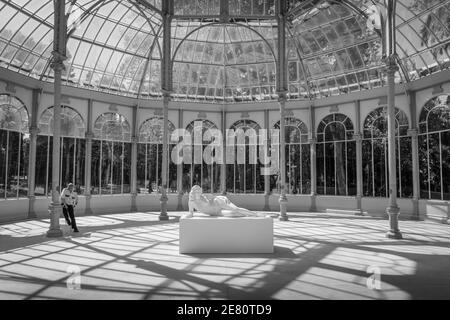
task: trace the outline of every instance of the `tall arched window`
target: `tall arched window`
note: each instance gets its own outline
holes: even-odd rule
[[[192,142],[192,148],[183,148],[183,152],[191,152],[191,163],[187,163],[183,162],[183,191],[188,193],[193,185],[200,185],[204,192],[218,193],[220,190],[220,168],[217,163],[209,164],[205,163],[203,157],[200,158],[199,151],[196,152],[196,148],[201,148],[202,153],[211,142],[204,139],[205,132],[210,129],[218,129],[214,123],[205,119],[201,119],[190,122],[186,128],[186,130],[191,134]],[[195,133],[196,123],[199,124],[201,121],[201,140],[200,145],[196,145]],[[200,164],[195,162],[203,162]]]
[[[128,122],[123,115],[116,113],[104,113],[98,117],[95,122],[93,131],[94,137],[92,148],[92,165],[91,172],[92,194],[121,194],[130,192],[131,158],[131,130]]]
[[[139,132],[139,139],[137,165],[137,187],[139,193],[158,193],[162,184],[161,176],[163,141],[163,117],[152,117],[144,122],[140,127]],[[168,151],[168,184],[169,192],[177,192],[177,166],[171,160],[170,155],[174,144],[170,142],[170,136],[175,129],[175,127],[169,120],[168,125],[169,130],[168,135],[169,146]]]
[[[428,101],[422,109],[419,120],[419,156],[420,178],[420,196],[423,198],[433,199],[450,200],[450,95],[444,94]]]
[[[335,113],[324,118],[319,124],[317,132],[317,190],[318,194],[331,195],[356,195],[356,143],[353,136],[354,132],[354,128],[351,120],[345,114]]]
[[[26,107],[19,99],[7,94],[0,94],[0,198],[15,198],[27,196],[28,190],[28,175],[27,177],[28,167],[29,138],[28,129],[28,113]]]
[[[235,132],[241,129],[245,136],[245,141],[236,137],[234,141],[235,145],[235,155],[234,164],[227,164],[227,191],[231,193],[264,193],[264,177],[261,173],[261,165],[258,159],[258,137],[260,126],[254,121],[244,119],[246,120],[239,120],[229,128]]]
[[[304,122],[295,118],[289,117],[285,118],[286,134],[285,132],[286,152],[286,176],[287,192],[290,194],[308,194],[311,192],[310,167],[310,149],[308,141],[308,129]],[[276,175],[271,177],[271,190],[280,193],[280,188],[279,177]],[[273,128],[280,129],[280,121],[278,121]]]
[[[69,183],[74,183],[76,187],[76,191],[80,194],[84,193],[85,183],[84,179],[85,163],[85,124],[80,114],[73,108],[66,106],[61,106],[61,128],[60,157],[60,176],[58,190],[64,187]],[[40,195],[50,196],[52,188],[52,173],[53,123],[53,106],[45,110],[41,115],[38,123],[39,133],[37,138],[36,155],[35,194]]]
[[[364,123],[362,144],[363,152],[363,195],[371,197],[389,197],[389,182],[387,142],[387,109],[384,107],[380,107],[371,112],[366,118]],[[412,169],[411,138],[407,136],[408,126],[408,120],[406,114],[398,108],[395,108],[396,150],[397,180],[397,192],[399,197],[408,197],[412,196]]]

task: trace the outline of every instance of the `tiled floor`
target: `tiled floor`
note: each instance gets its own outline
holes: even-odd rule
[[[182,213],[170,213],[171,219],[166,222],[158,222],[157,213],[131,213],[110,215],[78,217],[81,234],[72,234],[61,219],[64,237],[59,239],[45,238],[49,220],[19,222],[0,226],[0,299],[229,299],[433,299],[437,298],[450,299],[450,226],[429,221],[400,221],[400,228],[404,235],[404,240],[392,240],[385,237],[389,221],[375,218],[327,214],[291,213],[289,222],[274,221],[275,254],[220,254],[179,255],[178,250],[178,218]]]

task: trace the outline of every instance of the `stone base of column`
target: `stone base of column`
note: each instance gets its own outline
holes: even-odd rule
[[[391,229],[387,232],[386,237],[392,239],[403,239],[402,234],[399,229],[398,226],[398,218],[400,211],[399,207],[391,207],[393,206],[386,208],[386,211],[389,217],[390,228]]]
[[[178,193],[178,198],[177,211],[183,211],[183,202],[182,204],[183,197],[183,193]]]
[[[360,196],[356,196],[357,208],[355,211],[354,215],[357,216],[363,216],[362,207],[362,197]]]
[[[30,196],[28,197],[29,201],[29,206],[28,215],[28,219],[33,219],[37,218],[37,216],[34,209],[35,201],[36,197],[34,196]]]
[[[314,193],[311,193],[310,198],[311,196],[311,203],[310,212],[315,212],[317,211],[316,200],[316,196],[318,196]]]
[[[91,203],[92,195],[88,194],[89,195],[85,195],[85,210],[84,214],[87,215],[92,215],[93,213],[91,206]]]
[[[419,203],[418,199],[414,199],[414,198],[412,199],[413,205],[413,214],[411,218],[411,220],[419,221],[424,219],[421,219],[419,209]]]
[[[131,196],[131,209],[130,207],[131,212],[135,212],[139,211],[137,209],[136,197],[137,199],[137,193],[132,193]]]
[[[162,195],[160,199],[161,207],[161,212],[159,216],[159,220],[161,221],[165,221],[169,220],[169,217],[167,213],[167,204],[168,198],[166,195]]]
[[[62,237],[63,233],[60,227],[59,220],[61,215],[62,209],[60,204],[59,203],[53,204],[55,203],[51,203],[49,206],[50,222],[50,227],[46,234],[48,238],[49,237]]]
[[[280,215],[279,220],[282,221],[288,221],[287,208],[287,203],[288,201],[286,196],[285,195],[281,195],[279,199],[280,209]]]
[[[270,198],[270,193],[265,193],[264,196],[264,204],[263,211],[270,211],[270,206],[269,202]]]

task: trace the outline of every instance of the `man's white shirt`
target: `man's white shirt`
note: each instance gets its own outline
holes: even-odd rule
[[[64,204],[64,203],[67,205],[77,205],[78,199],[77,193],[73,191],[71,192],[67,189],[69,188],[64,188],[62,192],[61,193],[61,203]]]

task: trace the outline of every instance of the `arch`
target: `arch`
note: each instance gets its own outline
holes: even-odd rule
[[[255,121],[246,119],[242,119],[244,120],[239,120],[234,123],[234,124],[230,126],[230,129],[235,129],[233,130],[240,129],[246,130],[250,129],[254,129],[257,133],[259,129],[261,129],[260,125]]]
[[[363,126],[364,138],[382,138],[387,137],[387,107],[379,107],[369,113],[366,118]],[[395,107],[395,122],[396,136],[406,136],[409,125],[407,116],[405,112]]]
[[[333,114],[329,115],[322,119],[318,126],[317,133],[318,142],[327,141],[325,142],[352,140],[354,127],[352,122],[350,118],[344,114],[338,113]]]
[[[216,25],[228,26],[226,25],[234,26],[238,26],[246,28],[255,33],[259,36],[261,40],[263,40],[270,49],[270,51],[273,57],[274,61],[274,63],[278,66],[277,57],[272,47],[268,41],[257,31],[251,27],[243,24],[241,23],[230,23],[212,22],[214,23],[209,23],[195,28],[185,35],[183,39],[180,41],[175,49],[173,54],[170,60],[171,60],[170,72],[173,72],[173,62],[179,49],[184,42],[193,34],[203,28]]]
[[[450,102],[450,95],[446,94],[442,94],[427,101],[421,111],[419,118],[419,134],[418,138],[419,150],[420,196],[423,198],[445,200],[450,200]]]
[[[294,117],[286,117],[285,120],[286,135],[285,136],[285,142],[289,144],[300,143],[306,143],[308,140],[308,129],[305,123],[299,119]],[[280,120],[274,124],[274,129],[280,129]]]
[[[0,129],[11,131],[24,132],[28,132],[28,124],[29,116],[28,111],[24,103],[18,98],[14,96],[7,94],[0,94]]]
[[[200,121],[202,122],[202,141],[205,143],[209,143],[209,141],[203,139],[205,132],[210,129],[218,129],[217,125],[212,122],[212,121],[205,119],[197,119],[192,121],[186,126],[186,130],[192,135],[192,143],[194,143],[194,138],[195,122]]]
[[[431,99],[426,102],[421,111],[419,118],[419,129],[420,133],[427,133],[450,129],[450,94],[442,94]]]
[[[162,117],[156,116],[148,119],[144,121],[141,125],[139,129],[139,143],[157,143],[162,144],[163,130],[164,121]],[[170,134],[176,129],[172,122],[168,119],[169,136],[168,134],[169,144],[170,142]]]
[[[103,140],[130,142],[131,140],[131,131],[129,123],[125,117],[118,113],[108,112],[100,115],[95,122],[93,132],[95,138]]]
[[[78,112],[78,111],[71,107],[62,105],[61,108],[61,137],[68,137],[85,138],[85,123],[82,117]],[[38,125],[40,135],[46,135],[53,136],[53,106],[48,108],[41,114]]]

